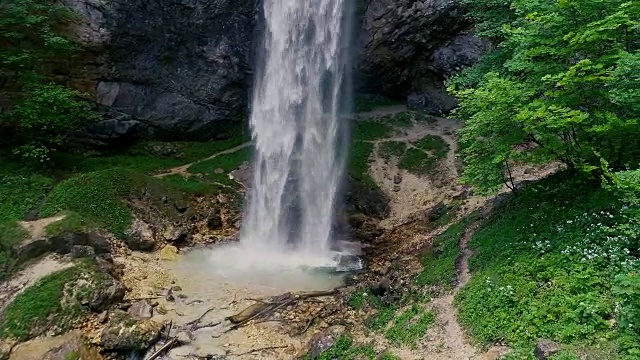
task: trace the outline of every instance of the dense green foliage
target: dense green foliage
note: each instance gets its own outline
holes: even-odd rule
[[[72,321],[77,321],[77,315],[84,310],[78,306],[65,307],[61,300],[64,294],[64,288],[66,284],[77,280],[81,273],[78,267],[72,267],[52,274],[43,278],[20,294],[5,310],[0,325],[0,338],[10,338],[20,340],[24,340],[34,335],[34,331],[41,331],[49,329],[54,325],[65,331]]]
[[[599,177],[613,170],[636,168],[640,160],[640,109],[638,105],[640,97],[640,5],[636,2],[620,0],[513,0],[509,1],[482,0],[468,2],[471,17],[478,21],[480,33],[495,41],[499,49],[484,58],[480,64],[450,81],[450,88],[461,100],[455,114],[466,121],[461,137],[462,157],[466,165],[463,179],[485,191],[495,190],[510,177],[510,166],[517,163],[541,163],[556,160]]]
[[[1,151],[8,151],[10,155],[18,155],[29,161],[42,162],[50,160],[50,155],[67,143],[69,136],[81,126],[97,118],[92,114],[90,104],[81,98],[81,94],[61,85],[50,83],[49,77],[53,72],[61,73],[77,50],[73,42],[63,35],[65,26],[75,18],[73,12],[62,4],[44,0],[7,0],[0,4],[0,68],[0,101],[9,105],[8,110],[0,108],[0,129],[3,133],[3,141]]]
[[[521,194],[500,208],[475,234],[470,244],[475,252],[469,265],[475,276],[456,298],[460,311],[460,319],[475,338],[484,343],[499,341],[526,348],[539,338],[549,338],[568,344],[586,343],[601,349],[610,348],[610,342],[617,342],[622,356],[630,359],[637,358],[640,333],[632,324],[639,321],[637,309],[638,291],[636,273],[640,268],[640,219],[636,202],[640,193],[623,195],[614,189],[595,188],[579,179],[563,173],[522,189]],[[617,318],[617,326],[612,325]],[[612,358],[610,354],[602,358]]]

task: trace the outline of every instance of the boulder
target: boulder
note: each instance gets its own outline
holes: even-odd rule
[[[117,280],[110,275],[102,273],[83,273],[79,279],[74,282],[65,285],[63,303],[77,302],[96,312],[100,312],[108,309],[113,305],[122,301],[125,295],[125,287]]]
[[[550,359],[553,355],[557,354],[561,349],[560,345],[553,341],[546,339],[540,339],[537,343],[534,351],[535,355],[538,360],[546,360]]]
[[[106,350],[113,351],[140,351],[145,350],[156,342],[164,329],[164,325],[155,321],[149,319],[139,320],[122,311],[116,311],[110,315],[109,321],[101,333],[99,344]]]
[[[140,319],[150,319],[153,315],[153,308],[148,301],[144,300],[140,300],[132,304],[130,308],[127,311],[128,314],[135,318]]]
[[[170,245],[166,245],[160,250],[159,255],[159,259],[161,260],[165,260],[172,261],[177,259],[178,257],[178,249],[174,246]]]
[[[323,352],[333,346],[342,333],[341,329],[337,327],[332,327],[314,335],[310,340],[308,344],[308,350],[307,354],[309,358],[313,360],[318,359]]]
[[[127,232],[127,236],[125,241],[127,245],[131,250],[144,251],[149,251],[154,249],[158,241],[157,240],[155,232],[152,225],[139,219],[135,219]]]
[[[16,249],[16,256],[19,263],[23,263],[49,253],[53,252],[64,255],[69,254],[78,257],[82,257],[82,253],[86,253],[86,257],[91,257],[97,254],[108,254],[111,250],[111,246],[109,240],[100,234],[92,232],[74,231],[64,231],[62,233],[50,236],[46,236],[36,239],[27,241],[19,245]]]

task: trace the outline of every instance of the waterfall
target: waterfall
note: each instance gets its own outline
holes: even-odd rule
[[[345,159],[346,127],[341,116],[349,102],[349,72],[347,51],[349,23],[348,0],[263,0],[264,27],[252,98],[250,124],[255,145],[253,180],[246,206],[241,233],[241,246],[265,251],[326,257],[331,255],[332,230]]]

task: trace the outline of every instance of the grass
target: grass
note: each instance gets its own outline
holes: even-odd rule
[[[175,199],[182,197],[180,191],[169,183],[157,178],[151,177],[128,169],[114,168],[79,175],[66,180],[57,185],[48,196],[45,205],[40,214],[42,216],[52,216],[63,211],[72,211],[79,214],[88,221],[96,224],[108,230],[118,237],[126,237],[125,233],[132,221],[132,212],[124,201],[134,198],[142,198],[145,194],[158,199],[163,196]]]
[[[228,139],[219,141],[203,142],[150,142],[138,144],[123,152],[114,154],[95,154],[91,156],[67,156],[63,161],[68,164],[73,164],[67,166],[72,168],[73,172],[92,172],[116,167],[128,169],[144,173],[151,173],[161,169],[165,169],[179,166],[199,160],[240,145],[249,141],[248,136],[238,134]]]
[[[437,171],[440,161],[446,157],[450,149],[450,147],[440,136],[428,135],[413,144],[416,148],[409,148],[399,162],[399,168],[404,169],[415,174],[424,175],[433,174]]]
[[[416,277],[416,284],[427,286],[435,286],[443,290],[450,290],[456,279],[456,262],[460,254],[460,249],[459,244],[461,239],[470,220],[465,220],[451,225],[451,226],[435,239],[432,245],[426,253],[422,255],[421,261],[424,268],[422,272]]]
[[[615,329],[609,322],[617,317],[616,308],[619,298],[612,290],[620,284],[617,275],[632,274],[640,270],[638,246],[640,242],[640,217],[637,212],[637,205],[623,203],[618,193],[592,185],[578,178],[561,173],[524,188],[517,197],[503,206],[475,233],[470,244],[475,253],[470,262],[470,268],[474,275],[469,283],[456,297],[460,320],[476,340],[483,344],[501,341],[525,352],[529,351],[538,338],[548,338],[568,345],[585,343],[594,348],[607,348],[612,341],[617,341],[624,356],[640,350],[637,346],[640,333],[619,320]],[[631,307],[633,294],[638,294],[631,285],[627,285]],[[623,332],[633,340],[621,342]],[[633,308],[620,308],[632,314]],[[616,358],[611,354],[604,358]]]
[[[444,141],[441,136],[432,135],[428,135],[420,140],[414,143],[414,146],[429,152],[438,159],[442,159],[446,157],[450,150],[449,144]]]
[[[208,179],[226,184],[234,184],[236,183],[228,178],[228,173],[238,168],[243,162],[251,161],[252,149],[246,148],[233,153],[221,155],[211,159],[198,162],[192,165],[188,168],[188,172],[195,174],[204,174]],[[218,169],[222,169],[224,173],[218,174],[214,173]]]
[[[397,346],[405,345],[414,348],[417,346],[417,342],[425,335],[430,325],[432,325],[435,321],[435,316],[434,312],[422,310],[418,304],[414,304],[395,319],[392,326],[385,332],[385,337]]]
[[[370,157],[374,149],[374,144],[366,142],[357,141],[353,143],[350,154],[349,165],[349,175],[354,179],[363,183],[372,188],[378,187],[377,185],[369,173],[369,169]]]
[[[433,173],[437,168],[438,163],[437,159],[421,149],[411,148],[407,150],[407,151],[400,161],[398,165],[400,169],[403,169],[415,174],[420,175],[425,175]]]
[[[81,273],[79,267],[72,267],[49,275],[41,279],[34,285],[26,289],[11,303],[6,308],[0,322],[0,338],[7,338],[22,341],[34,336],[40,330],[46,330],[55,325],[61,331],[69,329],[72,323],[83,310],[77,306],[65,307],[61,301],[65,284],[77,280]]]
[[[389,124],[384,122],[378,121],[356,121],[354,127],[352,135],[352,139],[355,141],[372,141],[383,138],[387,137],[393,132],[393,127]]]
[[[336,359],[345,360],[355,360],[363,359],[372,360],[376,359],[376,352],[373,346],[369,344],[365,345],[356,345],[351,337],[347,335],[341,335],[332,346],[320,354],[315,360],[332,360]],[[308,355],[302,359],[308,360],[312,359],[311,355]]]
[[[45,229],[46,234],[52,236],[70,232],[85,232],[88,230],[97,228],[97,225],[93,222],[75,212],[64,212],[65,217],[61,220],[48,225]]]
[[[402,157],[405,153],[407,148],[407,144],[403,142],[399,141],[385,141],[380,144],[379,152],[381,157],[386,159],[390,159],[393,157]]]
[[[397,127],[406,128],[413,126],[413,121],[416,115],[414,112],[402,112],[397,114],[387,115],[382,117],[377,120]]]

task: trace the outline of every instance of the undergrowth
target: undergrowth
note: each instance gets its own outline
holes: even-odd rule
[[[477,340],[485,345],[500,340],[526,352],[538,338],[547,338],[567,344],[587,343],[594,348],[607,348],[612,340],[618,344],[621,358],[637,359],[640,354],[640,332],[637,327],[640,322],[640,282],[636,274],[640,268],[640,220],[638,202],[640,191],[637,185],[622,196],[619,190],[602,188],[565,173],[561,173],[523,188],[517,196],[497,210],[475,234],[470,244],[475,253],[470,262],[470,268],[474,275],[470,282],[456,297],[460,320]]]
[[[424,268],[422,272],[416,277],[416,283],[420,285],[436,287],[441,291],[446,291],[452,289],[456,279],[456,262],[460,254],[460,241],[470,223],[475,219],[473,215],[451,225],[441,234],[434,239],[433,243],[422,256],[421,261]]]
[[[143,197],[148,195],[159,200],[163,195],[174,199],[182,197],[181,193],[168,182],[127,169],[115,168],[78,175],[66,180],[57,185],[48,196],[44,207],[40,213],[43,217],[52,216],[62,211],[73,211],[90,221],[103,227],[119,237],[125,237],[125,233],[132,221],[132,213],[125,201]]]
[[[61,331],[69,330],[72,323],[83,310],[77,306],[65,307],[61,301],[63,296],[65,284],[77,280],[81,273],[79,267],[72,267],[54,273],[41,279],[34,285],[26,289],[11,302],[4,311],[0,324],[0,338],[8,338],[18,340],[25,340],[37,334],[33,332],[43,331],[49,329],[54,325]]]

